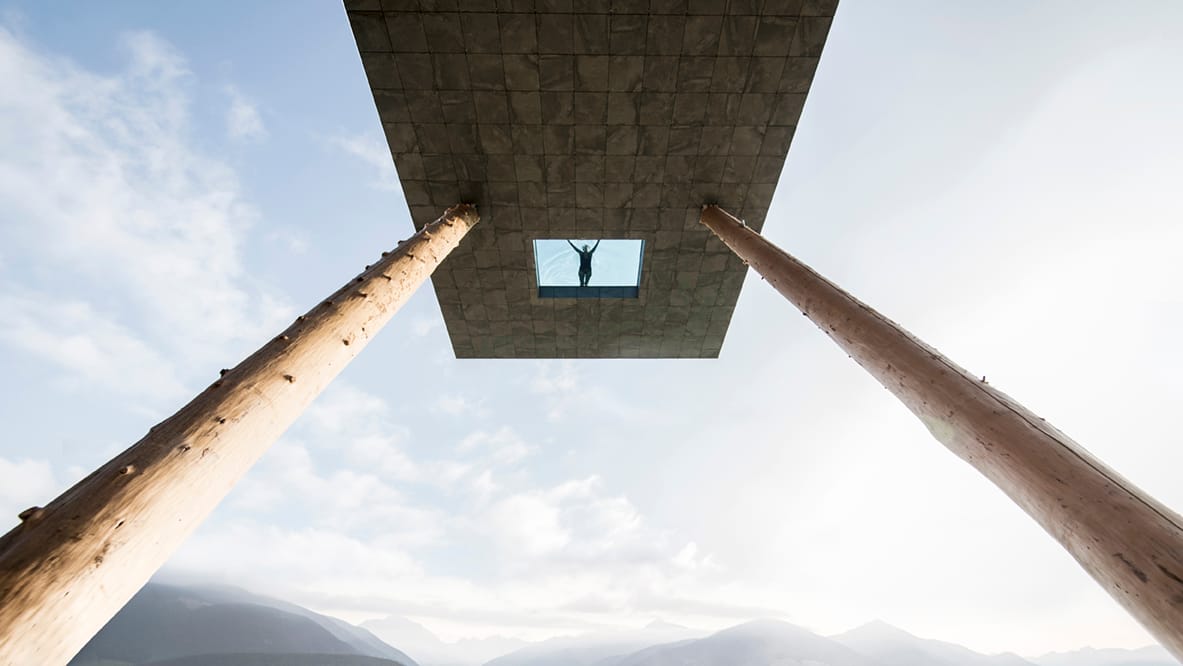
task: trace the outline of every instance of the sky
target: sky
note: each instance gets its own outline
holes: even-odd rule
[[[758,277],[748,276],[719,360],[455,360],[431,289],[421,291],[258,464],[164,569],[171,577],[232,583],[356,621],[391,615],[410,617],[446,639],[499,635],[535,639],[665,620],[708,630],[771,616],[829,634],[878,618],[912,632],[986,651],[1042,652],[1092,646],[1135,647],[1153,642],[1051,538],[991,484],[937,443],[918,421]],[[119,451],[412,230],[344,12],[335,2],[82,3],[0,0],[0,368],[0,530],[15,524],[18,511],[48,500]],[[1176,85],[1183,58],[1183,5],[1173,0],[944,2],[843,0],[764,228],[767,237],[1040,414],[1166,505],[1183,509],[1183,436],[1176,424],[1183,395],[1183,199],[1183,87]]]

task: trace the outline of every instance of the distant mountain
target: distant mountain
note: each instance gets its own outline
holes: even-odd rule
[[[497,636],[483,639],[467,639],[455,642],[444,642],[423,626],[403,617],[391,616],[383,619],[369,620],[362,623],[361,627],[368,630],[387,643],[398,646],[423,666],[478,666],[494,658],[517,650],[529,644],[522,640]]]
[[[398,662],[374,657],[353,655],[277,654],[242,653],[244,654],[233,654],[200,655],[167,660],[150,662],[144,666],[390,666]],[[114,662],[103,662],[108,665]]]
[[[715,633],[704,638],[653,647],[611,662],[611,666],[785,666],[879,666],[874,661],[839,643],[790,624],[773,620],[757,620]]]
[[[828,638],[774,619],[753,621],[703,637],[700,632],[658,621],[641,630],[552,639],[529,644],[501,637],[445,643],[417,623],[397,616],[368,622],[362,628],[293,604],[224,586],[183,586],[149,583],[82,650],[70,666],[420,666],[623,666],[1180,666],[1164,649],[1156,646],[1135,650],[1091,649],[1049,654],[1029,660],[1013,654],[985,655],[951,643],[920,638],[882,622],[873,622]],[[379,635],[413,652],[415,659],[379,639]]]
[[[325,666],[417,666],[413,660],[362,629],[291,604],[261,597],[233,588],[211,587],[186,587],[149,583],[70,661],[72,666],[115,666],[165,663],[189,666],[286,663]]]
[[[1098,649],[1090,648],[1069,652],[1050,653],[1032,660],[1040,666],[1177,666],[1181,663],[1176,660],[1161,646],[1151,646],[1133,650],[1121,649]]]
[[[1032,663],[1014,654],[987,655],[979,654],[959,645],[933,640],[923,639],[880,621],[875,621],[831,638],[835,641],[873,659],[882,666],[1036,666]]]
[[[641,630],[573,637],[559,637],[530,645],[488,662],[487,666],[615,666],[614,659],[622,658],[655,645],[670,643],[699,636],[699,632],[668,623],[656,622]]]

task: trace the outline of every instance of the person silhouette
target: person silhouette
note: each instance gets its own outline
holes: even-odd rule
[[[568,240],[568,244],[580,255],[580,265],[578,274],[580,283],[580,287],[587,287],[592,273],[592,256],[599,244],[599,239],[589,250],[588,245],[584,244],[581,250]]]

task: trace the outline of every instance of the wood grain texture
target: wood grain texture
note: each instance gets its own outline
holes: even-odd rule
[[[153,574],[207,516],[249,468],[392,317],[479,219],[474,207],[463,205],[453,207],[297,320],[290,327],[222,376],[174,415],[154,427],[139,441],[44,507],[22,512],[23,523],[0,538],[0,665],[65,665]]]
[[[813,271],[714,205],[703,208],[701,221],[920,418],[937,440],[989,478],[1065,547],[1080,565],[1182,662],[1183,658],[1183,519],[1105,465],[1059,431],[1003,393],[965,371],[899,326]]]

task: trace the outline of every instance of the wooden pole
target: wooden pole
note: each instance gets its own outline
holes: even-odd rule
[[[22,512],[22,523],[0,539],[0,665],[65,665],[148,580],[256,461],[409,298],[479,219],[474,206],[456,205],[300,318],[282,333],[222,376],[174,415],[152,428],[145,437],[44,507]]]
[[[900,327],[780,249],[716,206],[705,206],[700,220],[912,411],[947,448],[980,471],[1056,538],[1092,577],[1156,637],[1177,658],[1183,661],[1183,518],[1118,475],[1062,433],[1000,391],[974,377]]]

